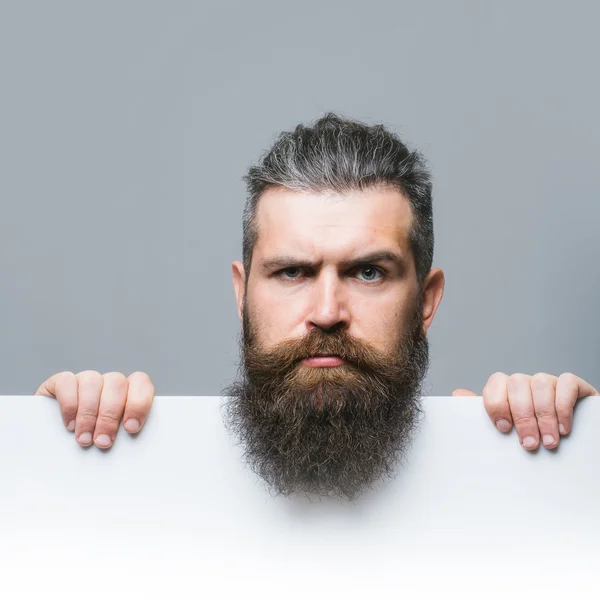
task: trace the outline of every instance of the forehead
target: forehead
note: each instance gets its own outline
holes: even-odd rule
[[[345,257],[349,253],[361,253],[370,249],[384,247],[409,254],[409,233],[414,221],[409,201],[399,190],[387,186],[342,194],[327,192],[300,192],[282,188],[268,188],[260,198],[256,216],[258,239],[254,251],[257,256],[282,252],[298,252],[314,257],[321,256],[335,260],[336,256]]]

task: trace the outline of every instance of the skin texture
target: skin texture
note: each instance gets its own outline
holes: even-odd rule
[[[372,188],[363,192],[351,192],[344,196],[271,188],[264,193],[259,204],[257,218],[259,234],[248,277],[241,262],[232,263],[232,275],[239,317],[242,321],[244,298],[253,316],[257,337],[266,349],[286,340],[299,339],[313,329],[345,328],[357,339],[382,352],[391,352],[408,320],[416,295],[422,293],[422,323],[425,334],[430,327],[443,296],[445,276],[440,268],[430,270],[420,293],[407,236],[413,219],[409,203],[398,191],[387,188]],[[94,370],[79,373],[63,372],[54,374],[41,384],[35,394],[57,398],[65,427],[74,432],[78,443],[83,446],[94,444],[103,448],[111,447],[122,420],[126,430],[133,434],[143,427],[156,391],[147,373],[136,372],[127,377],[120,373],[100,374]],[[592,385],[572,373],[563,373],[559,377],[546,373],[509,375],[499,372],[491,376],[482,392],[485,409],[500,432],[510,431],[514,424],[523,448],[534,451],[542,442],[547,448],[557,448],[561,436],[571,432],[574,406],[579,398],[600,395]],[[347,262],[371,252],[389,249],[403,256],[404,266],[393,263],[371,263],[387,272],[382,279],[372,267],[348,268]],[[287,255],[311,264],[310,268],[287,269],[289,262],[271,270],[263,268],[264,262],[279,255]],[[477,396],[472,390],[456,389],[453,396]]]
[[[397,190],[386,189],[352,193],[347,196],[293,192],[279,188],[266,191],[260,201],[257,217],[259,236],[254,252],[248,283],[248,309],[256,318],[259,339],[269,348],[286,337],[300,337],[313,328],[329,329],[339,323],[357,338],[367,340],[379,351],[388,351],[397,344],[399,332],[405,330],[411,306],[419,290],[408,235],[413,219],[409,203]],[[370,282],[358,268],[353,272],[344,269],[344,262],[381,250],[396,252],[404,258],[406,269],[392,263],[370,263],[388,271],[385,278],[369,274]],[[432,322],[443,295],[444,275],[441,269],[432,269],[424,286],[423,327],[425,333]],[[276,275],[277,267],[264,268],[265,262],[282,255],[288,255],[302,262],[314,263],[316,272],[287,272]],[[245,275],[243,265],[237,261],[233,265],[233,279],[240,320],[242,316]],[[283,263],[278,269],[286,268],[289,263]]]

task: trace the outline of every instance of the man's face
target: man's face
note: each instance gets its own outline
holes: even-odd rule
[[[392,467],[396,456],[406,446],[417,417],[420,387],[428,365],[426,332],[441,298],[444,275],[432,272],[421,294],[408,238],[413,218],[409,202],[396,189],[375,188],[342,196],[325,193],[302,193],[280,188],[267,190],[260,199],[257,215],[258,236],[247,281],[241,263],[234,263],[234,284],[243,326],[242,339],[243,376],[225,391],[232,399],[228,406],[229,425],[245,440],[247,456],[255,469],[279,492],[311,491],[326,495],[356,496],[362,489]]]
[[[269,348],[286,339],[302,337],[315,328],[343,327],[356,338],[367,342],[379,351],[388,352],[393,348],[405,326],[418,292],[418,285],[408,237],[412,221],[411,205],[395,190],[371,190],[361,193],[355,192],[343,197],[331,195],[295,192],[279,188],[267,190],[260,200],[257,214],[258,242],[255,247],[247,286],[246,308],[253,317],[258,341]],[[352,261],[380,251],[397,255],[398,260],[368,261],[364,266],[350,267]],[[293,262],[311,264],[310,269],[291,266]],[[375,267],[386,270],[383,277]]]

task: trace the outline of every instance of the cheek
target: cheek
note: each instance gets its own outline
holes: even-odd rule
[[[297,326],[298,308],[293,302],[286,301],[275,297],[273,293],[265,292],[253,294],[252,299],[248,301],[252,307],[250,312],[252,322],[257,338],[267,346],[271,346],[291,336]]]
[[[380,351],[388,352],[394,349],[399,342],[409,323],[411,316],[406,307],[398,305],[397,301],[384,305],[379,305],[375,311],[371,306],[367,312],[363,311],[360,314],[356,313],[354,319],[355,331],[355,335],[367,340]]]
[[[376,331],[372,335],[377,336],[374,342],[381,351],[385,352],[389,352],[397,346],[399,339],[401,325],[399,324],[397,320],[390,319],[389,321],[381,321]]]
[[[398,326],[394,319],[386,316],[382,311],[378,311],[367,315],[360,315],[356,313],[352,316],[349,332],[359,339],[363,339],[379,351],[387,351],[392,346],[395,335],[395,331]]]

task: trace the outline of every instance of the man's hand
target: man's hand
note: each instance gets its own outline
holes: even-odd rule
[[[75,438],[81,446],[89,446],[93,443],[100,448],[107,448],[112,445],[122,419],[126,432],[135,433],[141,430],[149,413],[155,393],[154,385],[147,374],[140,372],[135,372],[126,378],[122,373],[113,372],[102,375],[95,371],[83,371],[76,375],[71,372],[61,372],[53,375],[40,385],[35,395],[42,395],[57,398],[63,422],[69,431],[75,431]]]
[[[514,422],[522,446],[529,451],[539,447],[540,436],[545,447],[550,449],[558,447],[561,435],[566,435],[571,431],[573,416],[573,409],[578,399],[589,396],[596,396],[600,393],[586,381],[570,373],[564,373],[558,377],[540,372],[532,376],[518,373],[510,376],[498,371],[490,377],[483,391],[484,406],[492,421],[501,432],[509,432]],[[479,395],[467,389],[457,389],[451,395],[456,396],[476,396]]]

